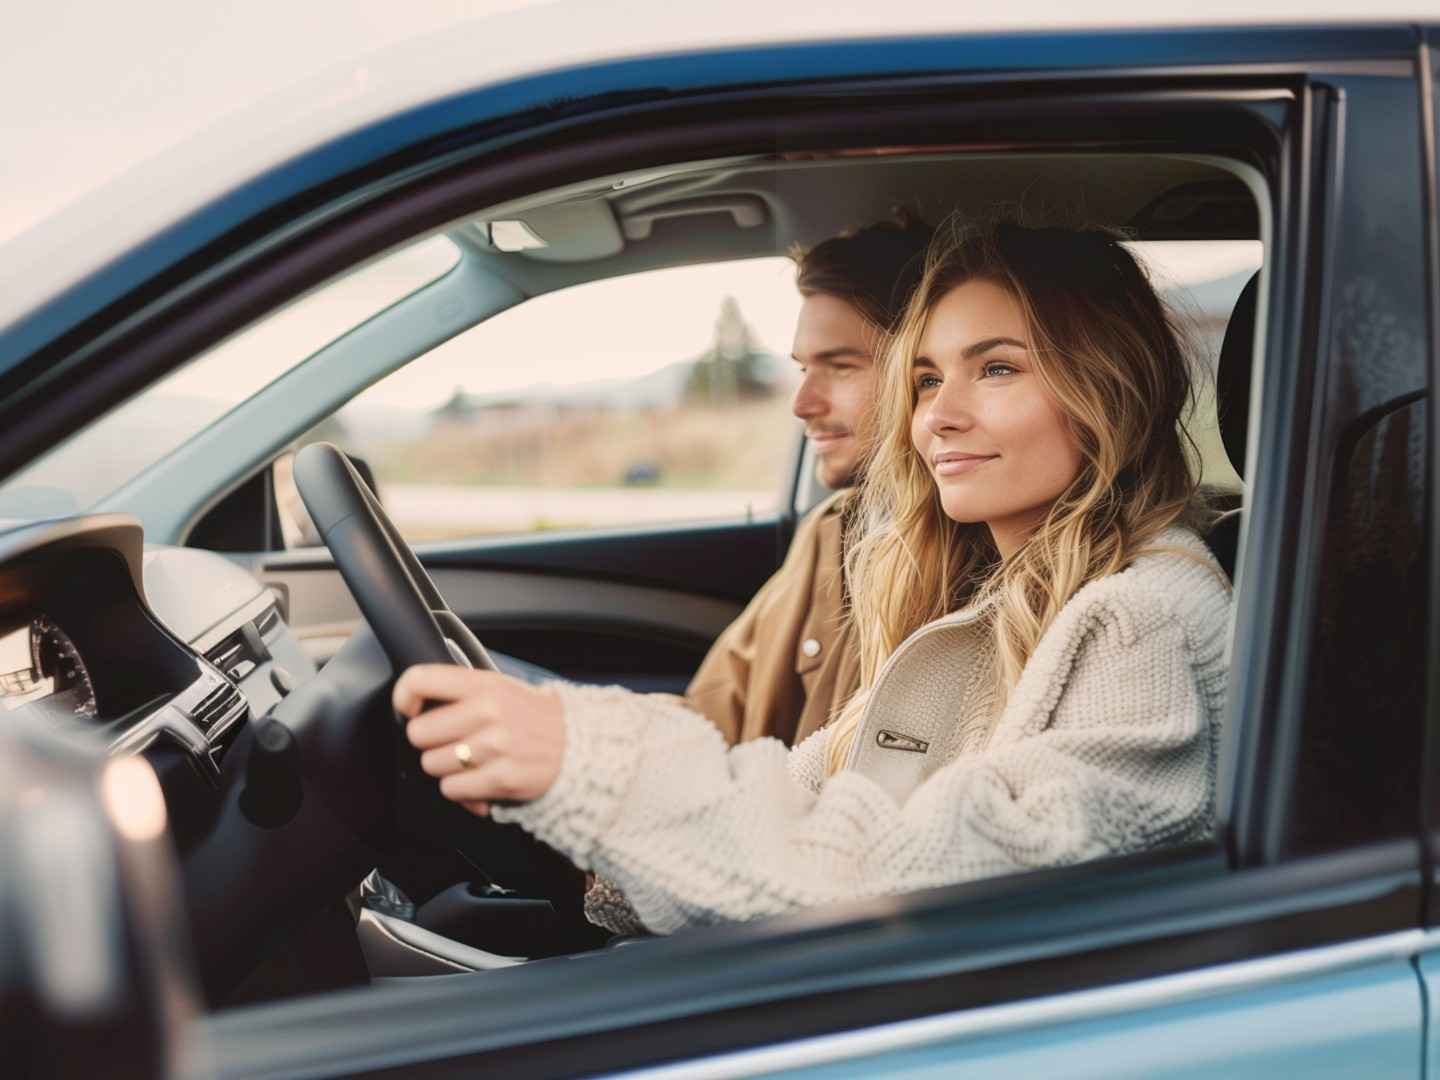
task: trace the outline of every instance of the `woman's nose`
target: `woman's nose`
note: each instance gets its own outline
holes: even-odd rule
[[[939,435],[949,432],[966,431],[974,426],[974,417],[972,409],[962,387],[954,386],[954,380],[948,380],[931,399],[924,420],[925,426],[932,434]]]

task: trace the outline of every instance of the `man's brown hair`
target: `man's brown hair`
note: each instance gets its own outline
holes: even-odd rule
[[[856,229],[791,253],[797,265],[797,287],[802,296],[829,295],[849,304],[886,333],[895,328],[924,272],[926,250],[935,230],[908,211],[896,211],[893,218]]]

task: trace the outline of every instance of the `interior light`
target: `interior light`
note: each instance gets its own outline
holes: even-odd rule
[[[519,220],[491,221],[489,227],[490,240],[493,246],[502,251],[513,252],[548,247],[547,243],[524,222]]]

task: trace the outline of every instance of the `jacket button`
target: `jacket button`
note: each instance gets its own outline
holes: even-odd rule
[[[809,638],[804,641],[801,646],[801,650],[805,656],[812,658],[819,655],[821,651],[821,644],[817,639]]]

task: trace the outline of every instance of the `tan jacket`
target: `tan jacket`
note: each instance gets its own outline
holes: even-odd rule
[[[842,512],[850,493],[842,490],[821,503],[800,524],[782,566],[759,591],[741,615],[718,637],[685,693],[685,703],[712,721],[732,744],[770,735],[794,746],[824,725],[858,686],[859,666],[850,622],[843,617]]]

